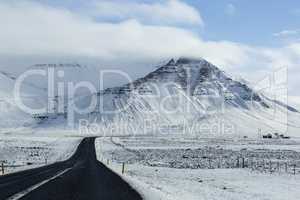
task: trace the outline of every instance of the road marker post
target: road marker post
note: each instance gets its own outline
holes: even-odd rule
[[[285,163],[285,171],[287,174],[288,170],[288,165],[286,161]]]
[[[239,161],[240,163],[240,160],[238,156],[237,158],[237,162],[236,167],[239,168],[240,166]]]
[[[2,175],[6,174],[5,173],[4,166],[4,162],[1,162],[1,167]]]
[[[243,156],[242,161],[242,168],[245,168],[245,158]]]
[[[296,164],[294,164],[293,167],[293,174],[296,175]]]
[[[126,173],[125,172],[125,163],[123,163],[122,166],[122,174]]]

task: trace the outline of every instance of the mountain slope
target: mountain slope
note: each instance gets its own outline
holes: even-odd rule
[[[14,80],[10,79],[6,76],[1,73],[0,74],[0,127],[3,128],[19,127],[23,126],[27,126],[35,122],[34,121],[33,119],[30,115],[23,112],[18,108],[14,101],[13,94],[12,92],[14,87]]]
[[[294,129],[293,132],[297,132],[298,128],[299,120],[288,122],[286,117],[290,116],[293,120],[300,116],[297,110],[282,103],[267,98],[262,94],[255,91],[245,84],[232,79],[215,66],[203,59],[197,59],[181,58],[176,61],[173,59],[148,75],[133,82],[120,87],[110,88],[100,92],[92,98],[97,99],[99,103],[94,111],[89,115],[89,119],[101,122],[120,124],[133,124],[141,129],[147,121],[151,121],[152,124],[163,129],[170,127],[177,127],[179,132],[186,129],[186,127],[196,127],[201,130],[201,126],[208,126],[209,131],[205,130],[197,131],[201,134],[221,134],[225,132],[224,127],[214,131],[215,127],[228,126],[230,134],[239,134],[256,135],[260,130],[264,132],[278,132],[285,133],[288,125]],[[89,102],[92,97],[86,97],[77,101],[77,105],[83,102]],[[151,130],[148,132],[154,132],[158,130]]]
[[[49,120],[43,120],[38,127],[65,127],[66,123],[71,122],[65,119],[61,112],[67,112],[68,106],[73,105],[80,109],[86,109],[92,100],[96,100],[95,107],[84,114],[75,114],[74,119],[75,128],[78,124],[80,119],[85,119],[91,122],[98,122],[105,132],[115,131],[119,134],[164,133],[174,133],[216,135],[224,134],[233,135],[246,135],[255,136],[259,133],[284,133],[288,131],[290,135],[298,135],[300,122],[300,115],[297,109],[290,107],[279,101],[268,98],[263,94],[254,90],[244,81],[236,81],[217,67],[203,59],[181,58],[177,60],[172,59],[167,63],[145,76],[123,86],[110,88],[103,90],[91,95],[87,90],[80,91],[71,97],[66,93],[61,96],[56,93],[51,101],[63,100],[63,105],[54,104],[56,107],[63,106],[63,111],[58,112],[58,108],[53,108],[54,113],[38,113],[42,118],[47,116]],[[77,83],[81,81],[88,81],[97,86],[98,82],[96,68],[83,67],[79,65],[62,65],[45,64],[33,66],[29,69],[53,69],[55,84],[62,82],[66,88],[68,82]],[[30,91],[27,104],[45,106],[49,100],[46,90],[48,86],[45,77],[42,81],[41,77],[29,79],[25,83],[25,91]],[[16,106],[7,100],[16,110],[12,112],[1,111],[2,119],[11,119],[21,116],[21,121],[13,126],[23,126],[22,118],[32,120],[32,116],[21,112]],[[0,74],[4,87],[0,88],[0,92],[11,95],[15,77],[7,72]],[[9,84],[10,89],[6,90],[5,84]],[[68,112],[68,117],[72,116],[72,113]],[[63,76],[58,71],[64,71]],[[1,127],[8,124],[0,124]],[[6,96],[2,94],[2,99]]]

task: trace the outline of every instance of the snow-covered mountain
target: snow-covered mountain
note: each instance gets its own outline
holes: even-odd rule
[[[63,82],[66,88],[68,82],[82,81],[82,77],[87,77],[91,80],[94,78],[89,74],[96,74],[91,72],[78,64],[37,64],[27,68],[25,73],[30,72],[24,79],[20,86],[18,94],[20,102],[29,108],[37,110],[45,108],[49,111],[47,107],[49,102],[53,102],[60,98],[67,102],[67,97],[65,92],[62,96],[58,96],[57,89],[58,82]],[[49,117],[49,112],[45,112],[38,111],[34,112],[24,112],[17,104],[18,97],[17,99],[14,94],[17,78],[20,78],[21,73],[18,74],[6,71],[0,70],[0,127],[3,128],[28,126],[29,127],[36,127],[42,120],[36,117],[40,115],[43,119],[47,114]],[[49,81],[50,77],[53,78],[53,95],[50,97],[48,93],[49,89]],[[51,115],[51,119],[56,118],[56,114]],[[59,75],[59,71],[63,72],[61,78]],[[76,95],[83,95],[82,92]],[[44,72],[43,74],[39,73],[42,71]]]
[[[84,119],[101,124],[109,130],[112,125],[121,126],[128,126],[138,131],[145,130],[145,126],[151,125],[145,132],[150,133],[170,131],[181,132],[188,130],[189,133],[204,134],[222,134],[253,135],[278,132],[283,134],[288,131],[290,135],[296,135],[300,129],[300,115],[297,109],[289,106],[277,99],[272,99],[250,87],[245,81],[235,80],[217,67],[203,59],[180,58],[171,60],[147,75],[123,86],[110,88],[100,91],[92,95],[85,91],[77,93],[72,99],[65,93],[63,97],[55,96],[63,100],[64,112],[67,112],[67,106],[72,105],[84,109],[90,104],[91,100],[97,102],[88,113],[76,115],[74,119],[77,125],[79,119]],[[96,86],[98,82],[96,69],[74,65],[51,65],[50,68],[54,69],[54,74],[59,75],[54,81],[72,82],[89,81]],[[43,123],[49,126],[57,126],[62,123],[67,123],[60,113],[55,113]],[[38,81],[31,79],[27,84],[28,86],[37,85],[41,88],[47,87],[47,81]],[[49,68],[49,64],[32,66],[32,69]],[[63,76],[57,72],[64,68]],[[47,98],[39,90],[38,94]],[[48,113],[40,113],[42,117]],[[131,129],[126,131],[130,133]]]
[[[17,127],[26,126],[31,124],[34,123],[34,120],[30,115],[23,112],[19,109],[14,100],[13,96],[14,82],[14,78],[9,76],[8,74],[4,74],[0,72],[0,127],[2,128]]]
[[[181,58],[175,61],[174,58],[156,70],[143,77],[131,83],[119,87],[109,88],[96,94],[92,98],[96,98],[98,103],[96,109],[87,117],[91,120],[97,119],[101,122],[114,121],[119,124],[125,123],[126,124],[130,123],[139,126],[144,126],[146,120],[150,120],[152,124],[163,129],[168,129],[168,127],[172,127],[180,131],[187,127],[191,127],[198,130],[190,130],[193,132],[213,134],[221,134],[227,131],[234,134],[255,135],[259,133],[274,132],[286,133],[288,128],[291,133],[297,133],[299,126],[299,112],[295,109],[277,100],[268,99],[264,94],[257,92],[244,83],[234,80],[221,70],[204,59]],[[86,97],[77,101],[77,105],[83,102],[89,102],[92,97]],[[206,126],[209,131],[203,130],[201,126]]]
[[[110,95],[114,96],[115,105],[120,97],[135,94],[143,96],[154,95],[159,93],[162,98],[165,96],[162,90],[167,90],[168,95],[176,94],[179,92],[184,92],[184,94],[197,100],[209,97],[211,106],[215,107],[214,99],[219,100],[221,99],[226,101],[226,103],[236,107],[240,107],[247,108],[247,103],[252,102],[257,103],[266,108],[270,106],[264,101],[263,101],[261,96],[245,84],[234,80],[228,76],[222,71],[215,66],[203,59],[196,59],[180,58],[175,62],[173,58],[166,64],[144,77],[137,80],[132,83],[127,84],[121,87],[111,88],[104,91],[102,95],[106,96]],[[198,101],[198,103],[204,106],[204,102]]]

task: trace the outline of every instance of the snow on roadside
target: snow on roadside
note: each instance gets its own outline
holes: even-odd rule
[[[10,173],[27,169],[38,167],[43,165],[65,160],[69,158],[75,151],[81,140],[81,138],[69,137],[14,137],[0,136],[0,161],[4,161],[5,169],[5,173]]]
[[[137,181],[137,183],[142,183],[147,185],[149,187],[143,187],[139,189],[149,188],[159,190],[167,197],[171,197],[171,199],[208,200],[218,200],[223,199],[238,200],[242,199],[249,200],[283,200],[287,199],[294,200],[298,199],[300,192],[300,176],[279,174],[281,175],[274,175],[250,172],[251,171],[240,169],[201,169],[197,170],[164,168],[150,167],[138,165],[129,165],[126,172],[126,176]],[[152,200],[153,198],[148,199]]]
[[[127,173],[127,169],[128,165],[125,165],[125,174],[122,174],[122,163],[119,163],[113,162],[108,158],[110,158],[109,154],[104,153],[106,152],[117,148],[122,148],[120,147],[114,146],[116,145],[110,143],[107,139],[99,138],[97,138],[95,143],[97,159],[100,161],[107,167],[113,171],[121,177],[127,182],[136,190],[138,191],[145,200],[173,200],[174,198],[164,193],[157,188],[152,187],[150,186],[146,183],[136,178],[137,177],[129,176]]]
[[[280,173],[273,174],[256,172],[246,169],[174,169],[176,168],[146,166],[139,163],[125,165],[125,175],[121,174],[122,168],[122,163],[114,162],[110,160],[117,161],[125,158],[118,159],[116,155],[111,152],[126,151],[123,147],[128,148],[132,145],[126,145],[124,141],[128,142],[128,138],[113,138],[113,140],[106,138],[96,139],[96,147],[98,159],[101,161],[127,181],[139,192],[142,194],[145,200],[152,200],[167,199],[175,200],[179,199],[198,200],[238,200],[242,199],[249,200],[287,200],[285,199],[297,200],[300,195],[300,175],[295,175]],[[158,148],[159,145],[155,139],[146,139],[152,144],[154,140]],[[147,145],[144,139],[140,147],[144,149]],[[137,141],[131,141],[130,144],[137,144]],[[161,144],[167,145],[163,139]],[[106,162],[108,158],[110,161],[108,166]],[[126,146],[115,145],[120,143]],[[269,145],[261,144],[265,147]],[[138,149],[138,145],[133,148]],[[275,147],[273,145],[271,149]],[[231,146],[234,147],[233,143]]]
[[[290,106],[294,107],[300,111],[300,96],[288,96],[288,101]]]

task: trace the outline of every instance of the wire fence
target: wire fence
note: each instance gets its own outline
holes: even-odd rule
[[[47,161],[43,162],[29,162],[25,164],[19,165],[9,164],[5,162],[1,162],[0,160],[0,176],[24,170],[39,167],[45,165],[47,165]]]
[[[274,160],[270,160],[264,159],[260,160],[256,159],[252,159],[241,157],[239,157],[234,160],[230,159],[232,160],[216,159],[206,158],[207,167],[203,167],[199,166],[197,168],[219,169],[230,168],[241,168],[250,169],[251,171],[255,171],[267,173],[284,173],[296,175],[296,174],[300,174],[300,161],[296,161]]]

